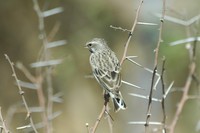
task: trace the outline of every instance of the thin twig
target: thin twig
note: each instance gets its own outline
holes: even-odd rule
[[[37,80],[35,78],[30,72],[21,62],[17,62],[16,67],[23,72],[27,79],[28,78],[32,83],[36,83]]]
[[[149,129],[148,126],[149,128],[149,124],[151,115],[152,101],[153,95],[153,91],[155,76],[157,72],[158,57],[160,45],[162,41],[162,33],[164,20],[165,12],[165,0],[163,0],[162,15],[160,21],[159,35],[156,49],[155,50],[154,66],[152,78],[151,86],[150,90],[149,99],[147,110],[147,113],[145,127],[145,133],[147,133]]]
[[[60,28],[61,23],[58,21],[57,21],[52,29],[48,35],[47,39],[48,37],[48,42],[51,42],[52,40],[55,36]]]
[[[10,132],[7,127],[4,119],[3,118],[1,108],[0,106],[0,120],[2,123],[2,132],[4,129],[5,133],[9,133]]]
[[[131,32],[131,30],[125,29],[121,27],[117,27],[112,25],[110,25],[110,28],[112,28],[116,30],[120,30],[124,32],[127,32],[125,31],[130,32]]]
[[[140,0],[140,2],[136,12],[136,14],[134,22],[130,32],[129,33],[128,39],[125,45],[125,46],[122,58],[120,62],[120,65],[122,65],[122,64],[126,58],[129,44],[133,34],[135,28],[137,24],[138,19],[140,11],[143,1],[144,0]]]
[[[90,128],[90,132],[88,133],[95,133],[96,130],[99,124],[101,119],[106,111],[107,114],[109,114],[108,109],[107,111],[108,106],[107,108],[109,100],[109,98],[110,96],[108,94],[104,94],[104,104],[102,110],[97,119],[93,127]]]
[[[192,58],[189,59],[191,59],[189,67],[189,72],[187,78],[187,79],[183,88],[183,93],[179,103],[177,106],[177,110],[176,110],[175,114],[171,123],[168,127],[169,131],[169,133],[174,133],[176,125],[179,119],[179,117],[187,100],[189,99],[189,91],[193,80],[193,76],[195,72],[196,68],[196,64],[195,60],[196,54],[195,55],[196,51],[195,53],[196,49],[196,44],[194,44],[192,48],[191,46],[191,49],[188,50],[190,50],[194,53],[190,54],[192,55]],[[197,41],[193,42],[196,43],[196,42]]]
[[[22,63],[18,62],[16,66],[17,66],[17,68],[21,70],[24,74],[32,83],[37,85],[37,90],[36,88],[39,104],[39,106],[44,109],[45,109],[45,98],[42,86],[43,80],[42,76],[40,74],[38,77],[34,77],[29,71]],[[47,120],[48,122],[47,117],[45,111],[43,111],[41,116],[42,116],[44,126]]]
[[[104,105],[101,112],[98,117],[94,125],[91,130],[91,133],[95,133],[96,130],[102,117],[103,117],[103,115],[106,110],[106,106]]]
[[[165,102],[165,94],[166,96],[165,87],[164,79],[165,65],[165,60],[166,62],[165,57],[163,57],[163,62],[162,66],[161,77],[162,91],[162,99],[161,103],[163,115],[163,121],[162,119],[163,126],[162,131],[163,129],[163,133],[166,133],[166,117]]]
[[[33,129],[35,133],[38,133],[36,129],[32,118],[31,113],[30,111],[24,95],[24,92],[21,87],[14,68],[14,63],[12,62],[11,61],[9,57],[7,57],[9,56],[5,54],[5,56],[9,63],[11,67],[13,74],[11,75],[15,78],[19,91],[20,96],[21,94],[22,100],[23,102],[27,112],[27,114],[26,118],[28,118],[30,122],[31,126]]]
[[[151,115],[152,102],[153,96],[153,91],[154,81],[157,69],[157,66],[156,66],[153,71],[152,79],[150,91],[148,99],[149,99],[148,104],[146,118],[146,123],[144,124],[145,128],[145,133],[148,133],[149,127],[148,129]]]

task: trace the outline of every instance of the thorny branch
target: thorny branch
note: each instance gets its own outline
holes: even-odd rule
[[[26,118],[28,118],[30,122],[31,126],[33,129],[35,133],[38,133],[36,129],[32,118],[31,113],[30,111],[24,95],[24,92],[21,87],[17,76],[14,68],[14,63],[12,62],[11,61],[9,57],[7,57],[9,56],[5,54],[5,56],[9,63],[11,67],[13,74],[11,75],[15,78],[19,91],[20,96],[21,94],[22,100],[23,102],[27,112],[27,114]]]
[[[44,17],[42,12],[39,6],[38,0],[33,0],[34,8],[34,9],[37,14],[39,21],[38,19],[39,24],[40,36],[43,42],[43,47],[44,49],[42,53],[44,54],[39,60],[42,60],[42,57],[44,56],[44,60],[47,60],[49,56],[48,49],[47,51],[47,46],[48,42],[46,32],[45,33]],[[45,131],[49,133],[52,132],[52,123],[49,121],[47,116],[52,116],[52,105],[51,100],[50,100],[53,94],[51,93],[53,92],[52,87],[47,87],[49,88],[47,89],[49,93],[48,94],[48,109],[48,113],[47,115],[45,110],[44,113],[42,115],[44,125],[46,125]],[[43,92],[43,89],[40,87],[41,88],[37,89],[38,97],[40,104],[40,106],[46,109],[45,104],[45,100]],[[48,85],[49,86],[49,80],[51,80],[51,68],[46,68],[46,73]],[[41,69],[42,68],[39,68],[37,69],[38,75],[42,74]]]
[[[43,47],[41,51],[42,54],[40,55],[39,60],[40,61],[47,61],[47,63],[50,59],[50,55],[51,55],[50,51],[48,47],[49,43],[53,38],[57,32],[60,26],[60,24],[61,23],[57,22],[52,30],[48,36],[47,35],[45,30],[45,26],[44,21],[45,17],[47,17],[51,15],[57,14],[63,11],[63,9],[59,7],[48,11],[42,11],[39,5],[38,0],[33,0],[34,8],[36,13],[38,17],[39,26],[40,36],[41,40],[42,38]],[[46,66],[43,72],[40,71],[42,70],[39,66],[36,70],[37,74],[41,76],[42,76],[43,73],[45,74],[45,78],[47,85],[47,92],[48,96],[47,101],[47,106],[45,106],[44,102],[41,107],[47,107],[45,108],[45,112],[43,114],[43,121],[46,126],[46,131],[49,133],[53,132],[52,121],[48,120],[53,116],[53,100],[52,100],[54,92],[53,93],[52,76],[52,67],[50,66]],[[43,91],[41,87],[40,92],[42,94],[43,94]],[[67,41],[62,41],[62,45]],[[43,96],[43,95],[41,95],[41,101]],[[39,98],[40,100],[40,97]]]
[[[160,21],[159,35],[156,49],[155,50],[154,66],[152,78],[151,86],[150,90],[149,99],[147,111],[147,114],[145,126],[145,133],[147,133],[149,129],[148,126],[149,128],[149,123],[151,115],[152,101],[153,95],[153,91],[155,76],[157,72],[158,58],[159,51],[160,45],[162,41],[162,33],[164,20],[165,12],[165,4],[166,0],[163,0],[162,15]]]
[[[100,121],[102,118],[105,112],[106,113],[109,115],[108,113],[109,113],[107,109],[108,104],[109,100],[109,95],[104,94],[104,104],[102,110],[97,119],[93,127],[89,128],[89,126],[90,125],[86,124],[86,127],[88,127],[88,132],[91,133],[95,133],[96,130],[100,122]],[[111,117],[110,115],[109,117]]]
[[[194,76],[196,68],[196,64],[195,60],[196,54],[196,45],[197,41],[194,41],[194,44],[191,46],[189,50],[193,51],[192,52],[192,57],[190,58],[189,71],[187,78],[187,79],[183,88],[183,93],[179,103],[178,103],[176,112],[175,113],[175,114],[171,123],[168,127],[169,131],[169,133],[174,133],[176,125],[178,121],[180,115],[187,100],[190,98],[189,93],[190,88],[193,80],[194,80],[193,76]]]
[[[137,23],[139,16],[140,11],[143,1],[144,0],[140,0],[140,2],[136,12],[136,14],[134,22],[130,32],[129,33],[128,39],[125,45],[125,46],[122,58],[120,62],[120,65],[122,65],[122,64],[126,58],[129,44],[132,37],[134,31],[137,24]]]

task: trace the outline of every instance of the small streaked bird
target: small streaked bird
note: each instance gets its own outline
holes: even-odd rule
[[[90,58],[90,64],[92,68],[93,74],[95,78],[103,89],[104,89],[104,94],[109,94],[110,98],[111,97],[114,104],[114,109],[116,112],[120,110],[121,109],[126,109],[126,105],[120,92],[119,89],[121,85],[121,84],[120,63],[115,54],[108,46],[104,39],[96,38],[94,38],[94,39],[86,43],[86,48],[88,48],[91,53]]]

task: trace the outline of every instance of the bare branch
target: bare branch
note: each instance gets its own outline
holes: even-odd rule
[[[7,57],[9,56],[5,54],[5,56],[9,63],[11,67],[13,74],[12,75],[15,79],[16,80],[19,91],[20,96],[21,94],[22,100],[23,102],[27,112],[27,116],[25,116],[29,119],[31,126],[33,129],[35,133],[38,133],[36,129],[32,118],[31,113],[29,109],[28,105],[24,96],[24,92],[21,87],[14,68],[14,63],[12,62],[11,61],[9,57]]]
[[[160,45],[162,41],[162,35],[163,25],[165,13],[165,2],[167,1],[163,0],[162,15],[160,21],[159,35],[156,49],[155,50],[154,66],[151,85],[149,97],[149,99],[147,111],[147,113],[145,127],[145,133],[148,133],[149,128],[147,127],[149,127],[149,123],[151,115],[152,101],[153,95],[153,91],[155,76],[157,72],[158,57]]]
[[[46,11],[42,12],[39,6],[38,1],[39,0],[33,0],[34,7],[35,11],[37,14],[39,22],[39,29],[41,38],[43,43],[42,53],[40,56],[39,61],[34,64],[32,64],[32,67],[36,67],[37,69],[38,75],[42,75],[40,66],[41,67],[45,67],[45,77],[47,85],[47,95],[48,93],[47,105],[46,109],[47,113],[42,115],[44,116],[43,117],[44,125],[46,125],[46,132],[50,133],[53,132],[52,121],[50,121],[49,122],[48,117],[53,117],[53,94],[54,94],[52,82],[52,67],[50,66],[59,64],[63,61],[59,59],[55,60],[51,60],[50,57],[51,54],[49,48],[60,46],[65,44],[67,42],[64,40],[62,40],[54,42],[49,43],[53,38],[57,32],[60,26],[59,22],[55,25],[48,37],[45,31],[44,19],[49,16],[63,12],[63,8],[61,7],[56,8]],[[43,90],[41,88],[39,92],[43,94]],[[44,104],[41,106],[45,106]]]
[[[165,60],[166,62],[165,57],[163,57],[163,62],[162,66],[161,77],[162,91],[162,99],[161,103],[163,115],[163,121],[162,119],[163,127],[164,128],[162,128],[164,132],[165,133],[166,133],[166,119],[167,115],[166,117],[165,103],[165,93],[166,95],[165,88],[164,78],[165,66]]]
[[[120,64],[121,66],[122,64],[126,58],[129,44],[132,37],[132,35],[137,24],[140,11],[143,1],[144,0],[140,0],[140,2],[136,12],[136,16],[132,27],[128,37],[128,39],[125,45],[124,51]]]
[[[194,74],[196,69],[196,65],[195,60],[192,59],[191,63],[190,64],[189,71],[186,82],[185,83],[183,90],[183,93],[181,98],[180,101],[177,106],[177,110],[176,111],[172,121],[168,128],[169,128],[169,133],[174,133],[176,125],[178,121],[180,115],[186,102],[189,98],[189,94],[188,94],[190,89],[193,78],[192,78]],[[192,56],[195,57],[195,55]]]
[[[109,100],[109,95],[104,94],[104,104],[102,110],[99,115],[93,127],[89,128],[89,133],[95,133],[95,131],[96,131],[101,119],[102,118],[104,113],[106,112],[108,115],[109,113],[107,109],[108,107],[107,108]]]
[[[117,27],[112,25],[110,25],[110,28],[113,28],[115,30],[120,30],[124,32],[127,32],[125,31],[130,32],[131,32],[131,30],[125,29],[121,27]]]

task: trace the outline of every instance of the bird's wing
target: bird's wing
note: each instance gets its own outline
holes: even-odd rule
[[[94,68],[93,71],[94,75],[96,79],[103,88],[107,90],[106,91],[110,92],[115,95],[117,95],[113,93],[117,93],[119,88],[121,84],[121,77],[119,69],[119,66],[115,66],[117,67],[112,70],[103,70],[98,68]]]

